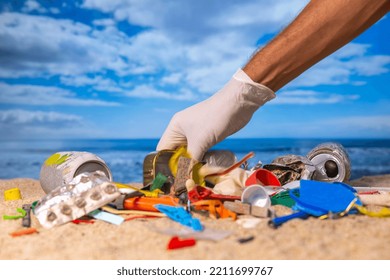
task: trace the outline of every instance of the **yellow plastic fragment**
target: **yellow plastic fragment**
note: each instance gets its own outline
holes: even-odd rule
[[[179,158],[182,157],[191,158],[190,154],[187,151],[187,150],[186,146],[181,146],[183,147],[178,148],[171,157],[169,161],[168,165],[173,176],[176,177],[177,173]]]
[[[116,182],[114,183],[117,187],[118,188],[127,188],[132,189],[139,192],[143,193],[146,197],[159,197],[159,195],[164,194],[161,190],[157,189],[153,191],[148,191],[139,189],[133,186],[121,183]]]
[[[20,189],[18,188],[11,188],[13,189],[9,189],[4,192],[4,198],[6,201],[13,200],[18,200],[22,198],[21,195]]]
[[[382,209],[377,212],[371,211],[370,211],[365,207],[356,205],[355,207],[357,208],[359,212],[365,215],[372,217],[390,217],[390,208],[383,207]]]

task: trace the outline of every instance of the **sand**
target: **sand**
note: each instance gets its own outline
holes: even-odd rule
[[[171,236],[157,232],[154,228],[181,228],[181,226],[165,218],[134,220],[125,222],[119,226],[97,221],[93,224],[84,224],[78,225],[70,223],[50,229],[44,229],[33,215],[32,224],[40,233],[13,238],[8,233],[22,229],[21,220],[0,220],[0,260],[51,260],[128,260],[167,259],[221,260],[232,259],[305,260],[347,259],[352,260],[367,259],[371,260],[390,259],[390,218],[373,218],[361,215],[351,215],[339,219],[321,220],[312,217],[305,220],[295,219],[276,229],[269,227],[266,219],[261,219],[255,228],[245,229],[236,222],[229,219],[214,220],[209,218],[200,217],[206,228],[230,231],[231,235],[220,241],[198,240],[195,246],[176,250],[166,250]],[[0,215],[16,215],[16,208],[41,198],[44,194],[37,180],[27,179],[13,179],[11,180],[0,180],[0,190],[2,195],[6,189],[17,187],[21,190],[23,200],[7,201],[1,196]],[[354,186],[363,186],[390,187],[390,175],[364,177],[349,183]],[[282,206],[274,206],[278,214],[289,213],[289,209]],[[252,241],[242,244],[237,239],[254,236]]]

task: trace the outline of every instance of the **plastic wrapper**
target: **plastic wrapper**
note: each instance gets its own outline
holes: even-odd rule
[[[77,176],[67,184],[56,188],[40,200],[37,204],[34,210],[35,215],[43,227],[50,228],[60,225],[81,217],[111,202],[120,196],[120,193],[117,188],[105,175],[102,171],[96,171],[92,173],[83,173]]]
[[[237,160],[235,154],[230,151],[226,150],[210,150],[204,155],[203,162],[206,162],[208,165],[212,166],[221,167],[228,167],[234,164]]]

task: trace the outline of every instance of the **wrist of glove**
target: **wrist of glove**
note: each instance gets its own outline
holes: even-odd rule
[[[254,112],[268,101],[275,97],[274,91],[265,86],[254,82],[240,68],[233,76],[231,80],[220,90],[208,99],[201,102],[175,114],[159,142],[156,150],[171,149],[175,149],[180,146],[186,145],[189,153],[194,159],[201,160],[205,152],[217,143],[241,129],[249,122]]]

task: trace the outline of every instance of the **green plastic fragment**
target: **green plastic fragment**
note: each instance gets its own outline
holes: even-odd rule
[[[287,190],[285,191],[283,191],[271,197],[271,205],[282,205],[286,206],[290,208],[295,204],[295,200],[289,195],[289,191]],[[299,190],[297,189],[292,191],[294,192],[294,194],[299,197]]]
[[[167,180],[168,178],[166,176],[159,172],[156,176],[151,185],[150,190],[153,191],[157,189],[161,189],[164,184]]]
[[[12,220],[16,219],[23,218],[25,217],[27,213],[24,209],[20,208],[18,208],[15,210],[21,214],[22,215],[3,215],[3,219],[6,220]]]
[[[31,205],[32,212],[35,214],[35,210],[34,212],[36,206],[38,203],[38,201],[34,201]]]

